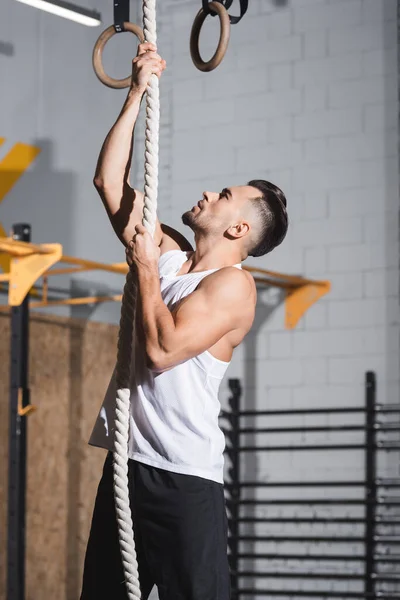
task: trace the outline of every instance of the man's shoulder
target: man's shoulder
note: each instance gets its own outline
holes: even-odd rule
[[[202,282],[208,289],[229,301],[236,300],[247,300],[251,297],[255,304],[256,298],[256,289],[254,279],[249,272],[234,266],[230,266],[222,268],[206,277]]]

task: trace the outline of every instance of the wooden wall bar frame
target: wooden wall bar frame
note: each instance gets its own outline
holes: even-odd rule
[[[93,304],[108,301],[121,301],[121,294],[106,296],[85,296],[77,298],[68,298],[57,300],[48,300],[47,295],[47,277],[95,270],[116,273],[125,275],[129,269],[125,262],[110,264],[63,255],[61,244],[33,244],[25,242],[16,241],[11,238],[0,238],[0,253],[9,254],[11,261],[10,273],[0,274],[0,281],[7,281],[9,285],[8,306],[19,306],[40,276],[45,278],[44,292],[38,300],[29,302],[32,308],[60,305]],[[330,282],[326,280],[314,280],[252,267],[246,265],[244,269],[252,273],[257,285],[277,287],[285,290],[285,327],[292,330],[309,308],[330,291]],[[58,263],[67,264],[71,266],[52,268]]]

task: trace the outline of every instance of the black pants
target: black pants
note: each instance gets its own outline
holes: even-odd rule
[[[157,586],[160,600],[230,600],[229,570],[227,556],[227,521],[223,489],[223,485],[199,477],[172,473],[134,461],[128,461],[130,496],[142,596],[142,600],[147,599],[154,585]],[[112,454],[108,454],[97,494],[85,561],[81,600],[127,600],[119,547],[113,493]]]

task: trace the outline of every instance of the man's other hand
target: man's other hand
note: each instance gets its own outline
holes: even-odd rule
[[[159,78],[166,67],[166,63],[157,52],[156,45],[146,42],[139,45],[137,55],[133,60],[132,71],[132,78],[131,89],[134,91],[139,91],[140,93],[144,93],[148,84],[152,74],[156,74]]]
[[[143,225],[137,225],[135,228],[136,233],[133,238],[128,244],[126,248],[126,256],[127,262],[130,267],[138,270],[140,269],[150,271],[158,270],[158,264],[160,256],[160,249],[150,234]]]

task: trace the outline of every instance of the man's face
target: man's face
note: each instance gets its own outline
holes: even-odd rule
[[[216,234],[222,234],[230,227],[234,225],[245,217],[249,199],[257,197],[260,193],[257,189],[250,186],[237,186],[233,187],[225,188],[220,192],[203,192],[203,198],[193,208],[182,215],[182,222],[190,227],[194,232],[201,231]]]

